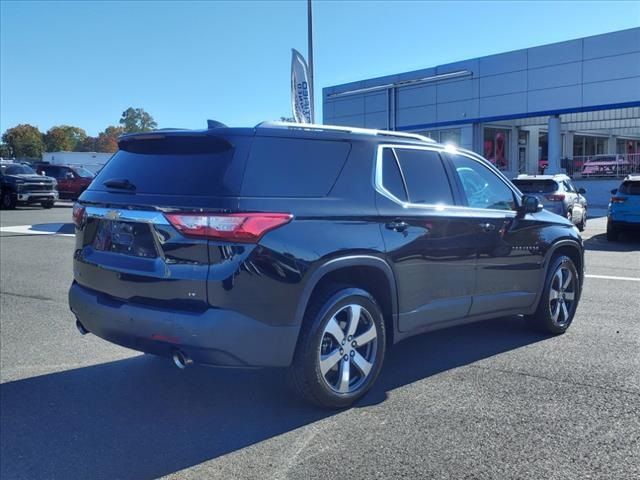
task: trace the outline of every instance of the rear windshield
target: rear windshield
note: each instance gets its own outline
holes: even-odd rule
[[[640,195],[640,181],[626,181],[621,184],[619,189],[619,193],[629,195]]]
[[[104,182],[125,181],[135,186],[135,193],[174,195],[212,196],[233,196],[239,194],[243,165],[238,164],[243,162],[234,161],[238,148],[225,139],[213,137],[184,137],[123,141],[121,148],[100,171],[91,185],[90,190],[112,190],[105,186]]]
[[[552,180],[536,180],[520,179],[516,179],[512,181],[518,188],[521,192],[526,193],[550,193],[555,191],[559,188],[556,182]]]

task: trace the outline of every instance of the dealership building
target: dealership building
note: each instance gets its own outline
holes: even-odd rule
[[[507,174],[537,173],[544,167],[547,173],[569,170],[579,176],[583,170],[572,167],[601,159],[626,164],[640,160],[640,27],[626,30],[467,60],[404,73],[328,87],[323,90],[323,123],[328,124],[418,132],[444,143],[452,143],[482,154]]]

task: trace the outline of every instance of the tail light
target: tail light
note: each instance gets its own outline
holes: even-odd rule
[[[552,201],[564,201],[565,197],[565,195],[563,194],[551,194],[553,195],[548,195],[546,196],[547,200]]]
[[[611,203],[623,203],[627,201],[627,197],[622,197],[613,196],[610,200]]]
[[[84,222],[86,210],[84,206],[83,206],[78,203],[74,203],[72,213],[73,222],[77,229],[81,228]]]
[[[224,214],[196,214],[186,213],[184,214],[164,214],[170,223],[179,231],[186,236],[190,236],[218,240],[246,243],[255,243],[266,233],[290,222],[294,215],[287,213],[246,213]]]

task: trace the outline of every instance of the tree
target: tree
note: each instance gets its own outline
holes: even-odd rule
[[[4,143],[0,143],[0,158],[4,159],[8,159],[12,157],[11,149],[10,148],[8,144]]]
[[[145,132],[153,130],[157,128],[157,124],[151,115],[141,108],[134,108],[130,107],[124,111],[119,122],[122,126],[124,130],[124,133],[128,133]]]
[[[97,151],[97,142],[98,138],[91,136],[87,136],[84,140],[76,145],[75,151],[82,152],[93,152]]]
[[[87,137],[86,132],[81,128],[65,125],[58,126],[55,126],[48,130],[44,137],[46,151],[52,152],[59,151],[75,151]]]
[[[114,126],[109,126],[102,132],[98,136],[95,143],[95,151],[100,152],[116,152],[118,149],[117,138],[125,132],[123,128]]]
[[[41,158],[44,148],[43,136],[37,127],[27,124],[21,124],[5,131],[2,137],[2,141],[7,144],[11,155],[16,158]]]

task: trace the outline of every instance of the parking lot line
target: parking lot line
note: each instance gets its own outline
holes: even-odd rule
[[[640,282],[640,278],[630,277],[609,276],[603,275],[590,275],[588,274],[584,276],[587,278],[592,278],[601,279],[612,280],[633,281]]]

